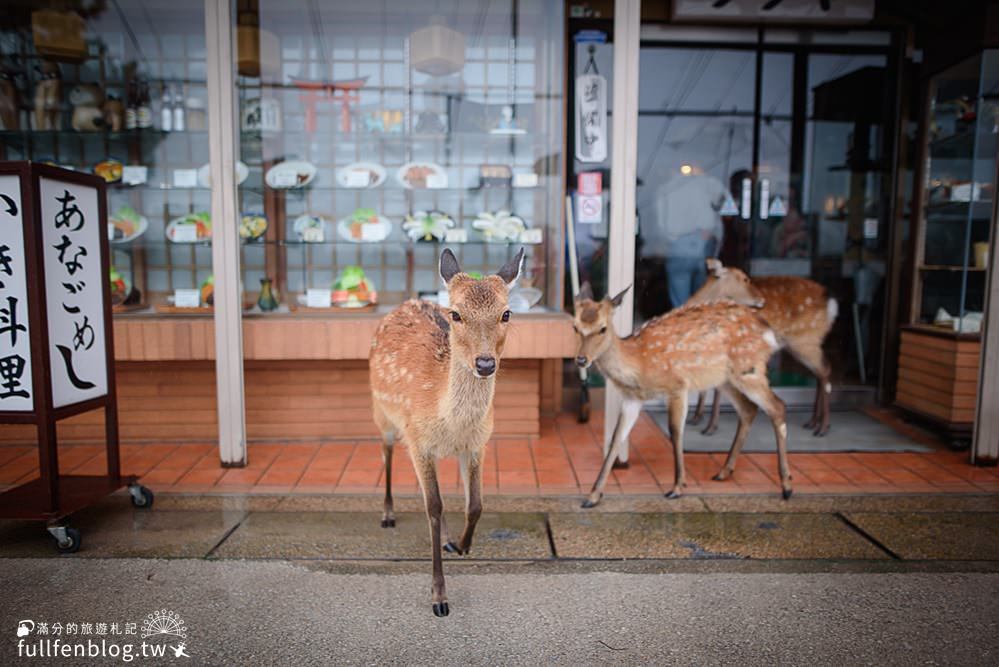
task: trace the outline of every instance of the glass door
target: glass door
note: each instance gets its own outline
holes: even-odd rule
[[[685,303],[707,278],[705,260],[714,257],[753,276],[797,276],[821,283],[838,302],[839,316],[825,346],[834,386],[875,385],[882,340],[880,323],[888,248],[886,190],[889,176],[885,120],[888,116],[887,54],[870,45],[852,48],[795,44],[768,44],[761,30],[749,44],[744,36],[729,43],[693,43],[692,30],[671,29],[668,40],[643,40],[640,52],[637,203],[639,218],[635,275],[635,320],[641,322]],[[785,353],[771,361],[771,383],[784,388],[814,385],[812,373]],[[810,392],[784,392],[789,403],[810,403]]]

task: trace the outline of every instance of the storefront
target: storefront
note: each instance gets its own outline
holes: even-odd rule
[[[524,245],[529,261],[512,300],[517,318],[498,385],[497,434],[538,436],[542,415],[563,409],[563,360],[576,350],[567,310],[566,193],[573,195],[574,229],[584,277],[602,294],[636,286],[615,317],[621,333],[685,300],[705,257],[713,255],[753,276],[798,275],[822,283],[840,304],[838,321],[826,344],[837,408],[897,405],[965,440],[979,423],[975,457],[995,462],[999,447],[996,385],[978,379],[999,377],[999,351],[983,345],[988,295],[998,291],[994,270],[995,88],[999,75],[993,12],[979,3],[929,37],[926,14],[906,3],[865,1],[760,3],[744,1],[604,2],[380,3],[250,0],[153,0],[65,7],[16,2],[2,22],[2,160],[38,160],[106,174],[114,234],[115,344],[123,437],[128,440],[218,440],[223,464],[243,463],[247,439],[373,437],[365,358],[378,318],[406,297],[438,298],[437,256],[444,245],[455,248],[465,271],[493,271]],[[669,248],[678,216],[665,211],[682,199],[685,212],[703,207],[713,226],[697,249],[679,259]],[[786,354],[772,363],[771,378],[791,407],[812,405],[814,378]],[[85,415],[59,428],[62,440],[97,439],[103,426]],[[581,101],[580,77],[600,77],[606,104]],[[6,427],[1,440],[31,440],[28,431]],[[581,142],[581,118],[600,121]],[[613,414],[618,398],[608,390],[607,409]]]

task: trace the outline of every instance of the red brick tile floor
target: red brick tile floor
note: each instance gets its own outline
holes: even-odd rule
[[[126,444],[121,447],[123,472],[140,476],[143,483],[159,493],[281,493],[336,494],[381,493],[384,470],[379,442],[372,440],[256,443],[248,445],[249,465],[238,469],[221,469],[213,443],[168,443]],[[867,411],[918,440],[938,447],[930,453],[792,453],[790,457],[795,493],[818,494],[978,493],[999,491],[999,469],[970,466],[967,453],[953,452],[927,433],[900,421],[889,409]],[[601,465],[602,416],[596,413],[589,424],[577,424],[573,415],[566,413],[543,420],[540,438],[495,438],[488,447],[483,480],[486,494],[527,495],[578,495],[587,493]],[[630,468],[613,472],[605,492],[613,494],[658,494],[670,490],[673,477],[673,455],[670,441],[645,413],[631,433]],[[724,453],[686,453],[688,494],[778,494],[776,455],[769,453],[743,453],[733,479],[721,483],[710,479],[723,463]],[[0,446],[0,489],[27,481],[38,475],[36,448],[28,446]],[[67,474],[101,474],[105,468],[103,446],[83,444],[60,447],[60,469]],[[394,456],[394,490],[398,495],[417,494],[420,490],[411,464],[401,445]],[[455,460],[444,460],[439,467],[439,482],[444,492],[461,492],[460,476]]]

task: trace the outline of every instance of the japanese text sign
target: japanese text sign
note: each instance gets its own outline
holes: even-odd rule
[[[27,285],[28,280],[24,236],[20,176],[3,174],[0,178],[0,411],[29,412],[33,410],[34,396],[30,342]]]

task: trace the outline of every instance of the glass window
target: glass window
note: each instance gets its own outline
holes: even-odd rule
[[[444,244],[454,249],[464,271],[494,271],[524,245],[528,256],[515,305],[522,309],[560,308],[557,265],[560,255],[562,117],[561,9],[552,3],[535,0],[477,5],[420,0],[395,6],[297,0],[262,0],[237,9],[237,93],[240,112],[240,154],[248,173],[238,192],[243,215],[243,278],[248,300],[258,302],[253,312],[393,306],[410,297],[439,298],[437,259]],[[322,290],[331,290],[331,306],[323,306]]]
[[[7,30],[0,35],[6,104],[0,123],[0,159],[41,161],[102,175],[108,182],[112,296],[118,312],[176,310],[172,302],[175,289],[197,289],[211,281],[209,190],[204,179],[207,169],[204,9],[200,2],[122,2],[113,6],[100,3],[79,13],[64,10],[65,3],[38,3],[24,18],[24,30]]]

